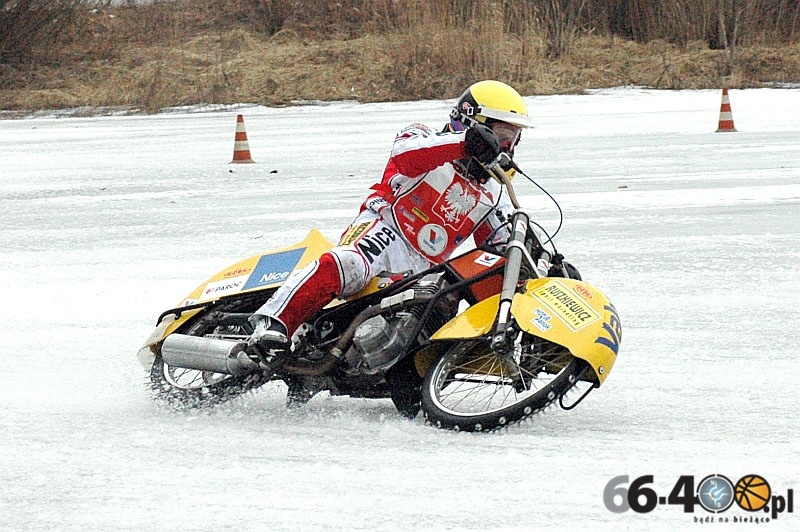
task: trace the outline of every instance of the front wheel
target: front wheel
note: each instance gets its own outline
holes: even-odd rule
[[[499,355],[493,351],[488,340],[482,339],[454,343],[427,372],[421,391],[422,409],[428,422],[439,428],[466,431],[491,431],[523,420],[537,413],[562,397],[576,385],[588,366],[584,360],[576,358],[565,348],[542,340],[526,333],[519,333],[512,353]]]

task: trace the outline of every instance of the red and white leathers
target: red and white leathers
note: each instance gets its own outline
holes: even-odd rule
[[[491,240],[505,241],[509,230],[503,226],[513,207],[504,189],[493,179],[481,185],[466,177],[457,161],[464,158],[464,132],[435,132],[422,124],[413,124],[398,132],[381,182],[371,187],[374,191],[363,203],[360,213],[343,234],[337,246],[289,278],[256,313],[281,320],[291,336],[298,326],[336,297],[347,297],[360,291],[373,278],[383,272],[399,273],[408,271],[418,273],[449,258],[454,250],[472,234],[476,243],[481,243],[496,230]]]

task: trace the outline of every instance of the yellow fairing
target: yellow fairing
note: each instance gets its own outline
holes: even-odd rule
[[[615,361],[621,340],[621,324],[617,312],[606,296],[597,288],[584,282],[571,279],[555,278],[528,280],[524,292],[516,294],[513,298],[511,312],[518,324],[524,331],[568,348],[573,355],[587,361],[593,369],[599,384],[603,383]],[[431,337],[436,340],[474,338],[488,334],[492,329],[499,305],[499,296],[495,296],[471,307],[449,322]]]
[[[484,300],[472,306],[448,322],[431,336],[431,340],[437,340],[467,338],[475,338],[489,333],[493,325],[498,312],[499,304],[499,295],[495,295]]]
[[[294,245],[251,257],[229,266],[207,280],[182,300],[178,307],[183,307],[215,300],[228,295],[275,288],[284,282],[293,272],[302,268],[332,248],[333,244],[318,230],[312,229],[302,241]],[[140,350],[139,357],[143,365],[149,369],[154,358],[153,348],[198,311],[192,310],[181,314],[176,320],[173,314],[165,317]]]
[[[253,256],[230,266],[219,272],[198,287],[183,300],[182,306],[213,300],[233,293],[254,291],[278,286],[286,280],[292,272],[302,268],[334,246],[318,230],[312,229],[303,241],[288,247]]]

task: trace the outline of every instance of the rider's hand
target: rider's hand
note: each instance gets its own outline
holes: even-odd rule
[[[475,158],[483,164],[488,164],[495,160],[500,153],[500,144],[497,136],[491,128],[483,124],[478,123],[468,128],[465,135],[464,152],[466,156]]]

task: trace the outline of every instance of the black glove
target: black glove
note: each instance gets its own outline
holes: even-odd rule
[[[483,124],[477,123],[466,130],[465,138],[464,151],[466,156],[475,158],[483,164],[488,164],[495,160],[500,153],[500,145],[496,134],[491,128]]]

